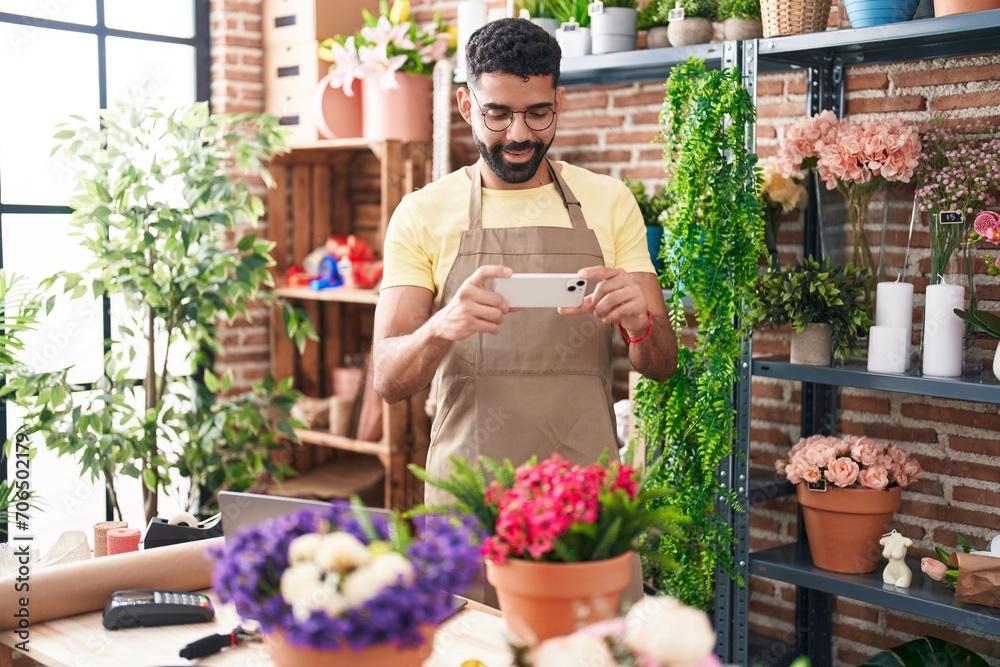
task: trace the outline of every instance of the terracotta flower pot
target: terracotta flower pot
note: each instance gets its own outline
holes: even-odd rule
[[[982,11],[1000,8],[1000,0],[934,0],[934,16],[939,17],[948,15]]]
[[[877,490],[861,488],[841,488],[828,484],[825,491],[810,491],[804,482],[797,485],[796,496],[802,508],[813,564],[819,568],[835,572],[857,574],[873,572],[877,567],[882,551],[879,539],[888,532],[894,513],[900,508],[902,487],[895,486],[887,490]]]
[[[501,611],[512,639],[535,643],[553,637],[567,635],[587,624],[613,618],[617,614],[622,593],[630,581],[632,552],[628,552],[613,558],[599,561],[572,563],[543,563],[512,559],[501,565],[486,561],[487,580],[496,588]]]
[[[362,82],[363,137],[369,140],[429,141],[432,136],[432,78],[423,75],[396,72],[397,89],[382,89],[377,77],[366,77]]]
[[[336,650],[316,649],[296,646],[290,643],[281,632],[265,635],[263,643],[276,667],[420,667],[433,651],[433,640],[438,626],[427,626],[420,631],[425,640],[421,646],[401,649],[389,644],[380,644],[358,651],[347,648]]]
[[[355,81],[352,87],[353,97],[349,97],[341,88],[334,88],[330,85],[332,74],[323,78],[314,90],[312,101],[313,121],[320,136],[326,139],[360,137],[362,133],[362,116],[361,85],[360,81]]]

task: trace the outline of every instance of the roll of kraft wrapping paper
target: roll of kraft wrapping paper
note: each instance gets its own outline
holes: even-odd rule
[[[33,569],[30,574],[30,593],[23,593],[24,597],[29,597],[30,620],[32,624],[103,609],[110,595],[118,590],[139,589],[160,589],[182,591],[195,591],[209,588],[212,580],[212,562],[205,551],[211,547],[222,548],[224,538],[219,537],[118,555],[113,558],[102,558],[70,563],[49,568]],[[19,593],[8,593],[16,590],[16,576],[0,579],[0,627],[3,631],[16,627],[20,618],[16,615],[22,608]]]
[[[141,535],[140,530],[133,528],[116,528],[108,531],[107,536],[107,555],[114,555],[137,551]]]

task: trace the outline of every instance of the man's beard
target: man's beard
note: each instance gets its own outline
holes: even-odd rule
[[[523,142],[499,143],[490,148],[473,133],[473,139],[481,155],[494,174],[504,182],[510,184],[518,184],[527,182],[534,177],[554,138],[546,146],[539,142]],[[510,163],[503,156],[503,150],[517,151],[531,149],[535,152],[531,160],[523,163]]]

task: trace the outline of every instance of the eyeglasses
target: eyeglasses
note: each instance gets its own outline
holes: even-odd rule
[[[508,108],[500,107],[484,110],[474,92],[469,87],[469,91],[475,100],[483,117],[484,123],[489,131],[500,132],[507,130],[513,123],[516,115],[522,114],[526,125],[529,129],[539,132],[547,129],[553,124],[556,113],[552,107],[538,107],[520,111],[514,111]]]

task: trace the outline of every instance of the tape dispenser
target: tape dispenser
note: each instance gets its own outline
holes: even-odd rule
[[[220,512],[200,522],[193,514],[183,512],[166,519],[157,516],[151,519],[147,527],[143,543],[145,549],[153,548],[223,536]]]

